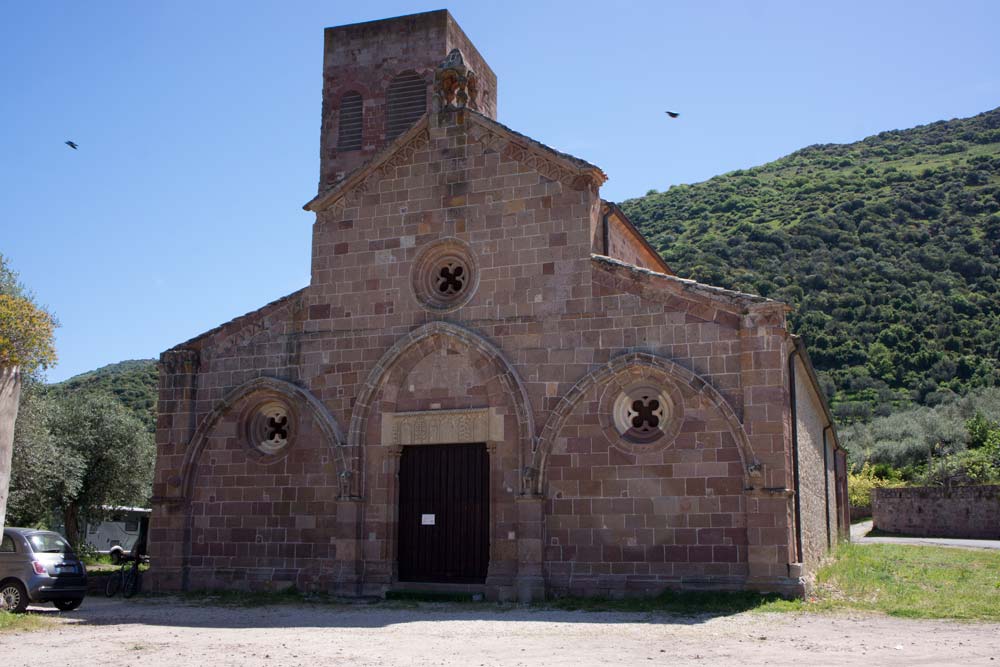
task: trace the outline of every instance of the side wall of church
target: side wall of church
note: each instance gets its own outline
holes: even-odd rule
[[[608,216],[608,246],[604,254],[630,264],[655,271],[662,271],[661,264],[652,254],[650,250],[635,237],[635,233],[624,223],[615,216]]]
[[[829,548],[837,543],[836,462],[832,451],[832,437],[823,438],[827,423],[819,398],[808,379],[807,370],[798,355],[793,361],[795,368],[796,430],[798,445],[803,557],[803,561],[809,571],[814,570],[826,555]]]

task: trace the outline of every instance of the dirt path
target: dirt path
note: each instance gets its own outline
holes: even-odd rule
[[[1000,624],[902,620],[878,616],[801,614],[740,614],[726,617],[684,618],[665,615],[573,612],[436,605],[412,609],[375,606],[287,605],[251,608],[194,605],[166,598],[130,602],[90,597],[78,612],[57,615],[50,607],[34,608],[57,619],[53,630],[0,636],[0,654],[4,667],[58,664],[117,666],[230,665],[244,667],[263,665],[402,665],[519,665],[535,667],[583,667],[587,665],[777,665],[1000,665]]]

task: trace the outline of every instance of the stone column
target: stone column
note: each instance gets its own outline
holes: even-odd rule
[[[760,464],[757,476],[752,476],[753,488],[747,494],[748,587],[797,594],[801,567],[795,562],[794,515],[791,428],[787,363],[788,341],[783,304],[765,303],[752,306],[742,319],[740,331],[741,384],[743,395],[742,420],[753,451]]]
[[[537,495],[522,495],[516,499],[518,533],[517,537],[518,557],[518,570],[515,583],[518,601],[524,603],[545,599],[545,582],[542,568],[543,558],[543,543],[544,497]]]
[[[337,501],[335,523],[333,529],[334,552],[333,557],[333,580],[327,583],[328,592],[338,595],[363,595],[361,548],[362,514],[363,507],[360,498],[349,496],[341,496]]]
[[[19,402],[21,383],[21,379],[18,367],[4,366],[0,368],[0,531],[4,528],[9,488],[13,448],[14,432]]]

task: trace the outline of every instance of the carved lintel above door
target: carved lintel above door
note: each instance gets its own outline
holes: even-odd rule
[[[504,416],[497,408],[478,408],[476,409],[444,410],[434,410],[414,412],[390,412],[382,413],[382,422],[381,445],[388,446],[431,444],[446,444],[494,442],[503,440]]]

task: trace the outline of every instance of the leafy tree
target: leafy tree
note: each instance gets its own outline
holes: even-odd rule
[[[986,446],[994,434],[1000,431],[1000,422],[989,420],[978,410],[973,417],[966,422],[966,428],[968,432],[968,448],[973,449],[980,448]]]
[[[8,515],[10,525],[49,527],[52,523],[54,509],[62,506],[78,492],[81,475],[81,459],[72,452],[60,451],[48,429],[48,420],[55,408],[54,401],[46,396],[36,383],[29,382],[24,389],[15,430]]]
[[[63,515],[68,539],[74,544],[79,544],[80,517],[100,515],[102,506],[146,504],[151,485],[155,452],[152,436],[141,421],[111,395],[94,394],[68,398],[56,405],[48,420],[53,446],[65,461],[61,475],[49,492]]]
[[[36,373],[54,363],[56,358],[53,340],[53,334],[56,323],[53,317],[44,309],[36,305],[31,295],[18,280],[17,274],[8,267],[5,258],[0,254],[0,530],[5,525],[14,435],[20,397],[22,377],[34,378]]]
[[[56,357],[53,340],[56,321],[47,311],[36,304],[33,297],[19,281],[16,273],[8,267],[6,259],[0,254],[0,367],[17,368],[22,373],[31,374],[37,370],[47,368],[55,363]]]

